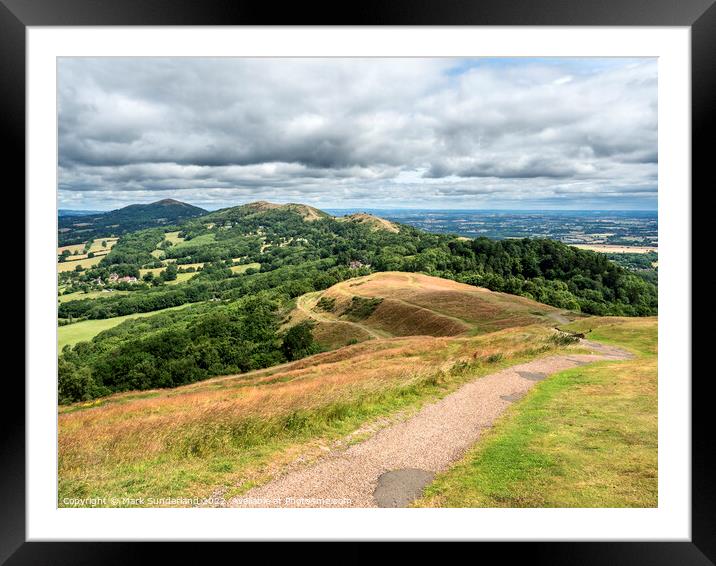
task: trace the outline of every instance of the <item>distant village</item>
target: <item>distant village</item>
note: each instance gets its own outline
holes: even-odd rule
[[[106,284],[129,283],[137,283],[138,279],[134,276],[120,276],[116,273],[112,272],[107,279],[107,283],[105,283],[101,276],[95,279],[91,280],[91,282],[103,288]]]

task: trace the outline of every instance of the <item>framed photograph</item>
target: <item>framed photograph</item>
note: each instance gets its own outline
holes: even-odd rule
[[[25,225],[25,382],[6,380],[0,559],[9,564],[121,564],[141,559],[206,559],[207,547],[170,544],[185,541],[496,541],[509,557],[553,564],[713,564],[716,556],[714,492],[706,462],[711,449],[705,385],[692,375],[692,191],[708,174],[705,137],[710,132],[716,63],[716,9],[710,1],[601,3],[566,7],[547,2],[363,5],[352,21],[313,9],[278,14],[249,3],[150,1],[142,4],[0,0],[3,129],[11,187],[24,187]]]

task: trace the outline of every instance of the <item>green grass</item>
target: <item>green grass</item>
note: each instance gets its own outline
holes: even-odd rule
[[[76,300],[92,299],[110,297],[128,294],[130,291],[122,291],[116,290],[111,292],[98,291],[94,291],[87,293],[80,291],[63,295],[59,295],[58,299],[60,303]]]
[[[251,268],[259,270],[261,266],[260,263],[255,263],[237,265],[232,265],[231,269],[233,273],[243,273]]]
[[[641,319],[589,318],[565,327],[578,332],[592,330],[588,338],[628,348],[637,356],[630,361],[601,362],[559,373],[538,384],[525,398],[513,405],[489,433],[453,468],[438,476],[414,505],[422,507],[656,507],[658,503],[657,460],[657,322],[655,318]]]
[[[179,241],[175,243],[173,249],[178,250],[186,248],[189,248],[206,245],[213,243],[215,241],[216,235],[215,233],[208,233],[197,236],[190,240]]]
[[[63,262],[58,262],[58,272],[74,271],[79,264],[85,269],[87,269],[98,264],[102,260],[103,256],[99,255],[92,258],[87,258],[76,260],[70,260]]]
[[[185,282],[189,280],[197,274],[196,272],[189,272],[185,273],[177,273],[177,279],[170,281],[166,281],[165,284],[170,285],[174,285]],[[158,277],[162,271],[163,271],[167,268],[164,267],[160,268],[155,268],[139,269],[141,279],[146,273],[153,273],[154,277]],[[180,267],[186,267],[185,265]]]
[[[165,233],[165,240],[169,241],[174,245],[178,244],[186,240],[183,238],[179,236],[180,231],[175,231],[173,232],[169,232]]]
[[[178,306],[144,313],[139,313],[123,316],[105,319],[93,320],[88,320],[58,327],[58,351],[61,352],[65,345],[73,345],[82,341],[88,341],[101,332],[117,325],[129,319],[148,317],[160,313],[185,308],[188,304]]]

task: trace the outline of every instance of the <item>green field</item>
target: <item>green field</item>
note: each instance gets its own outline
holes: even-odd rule
[[[573,369],[555,375],[538,384],[524,399],[515,403],[489,433],[455,466],[435,479],[415,505],[421,507],[652,507],[658,506],[657,443],[657,319],[589,318],[566,327],[581,332],[593,329],[588,338],[627,348],[637,355],[634,359],[616,362],[603,362]]]
[[[216,233],[208,233],[206,234],[202,234],[190,240],[180,240],[175,244],[173,249],[181,249],[210,244],[214,242],[216,237]]]
[[[251,264],[239,265],[235,265],[231,267],[232,272],[235,273],[243,273],[247,270],[251,268],[259,270],[261,266],[260,263],[249,263]]]
[[[170,285],[174,285],[185,282],[189,280],[196,275],[196,272],[191,272],[187,273],[177,273],[177,278],[174,280],[165,282],[165,284]],[[150,268],[148,269],[139,269],[141,279],[146,273],[152,273],[156,278],[166,268]]]
[[[97,255],[106,255],[116,243],[119,239],[115,237],[109,238],[98,238],[93,240],[89,250]],[[86,259],[86,253],[84,253],[86,245],[86,242],[82,243],[58,247],[57,250],[59,256],[64,250],[68,250],[72,254],[76,252],[79,255],[70,255],[70,260]],[[103,242],[107,244],[106,246],[101,245]]]
[[[88,258],[72,261],[58,262],[58,272],[74,271],[77,265],[81,265],[82,267],[86,269],[92,266],[96,265],[102,260],[103,256],[99,255],[92,258]]]
[[[165,240],[169,241],[173,244],[175,245],[184,241],[184,238],[180,237],[179,235],[180,231],[176,231],[172,232],[169,232],[165,233]]]
[[[87,293],[80,291],[68,294],[58,296],[59,303],[76,300],[92,299],[108,297],[112,296],[125,295],[129,293],[129,291],[123,291],[115,290],[111,292],[99,291],[94,291]]]
[[[93,320],[88,320],[68,325],[58,326],[58,350],[61,352],[65,345],[73,345],[82,341],[88,341],[101,332],[117,325],[129,319],[148,317],[163,312],[180,309],[190,305],[186,304],[175,307],[144,313],[140,313],[124,316],[105,319]]]
[[[178,264],[177,263],[177,267],[183,269],[187,269],[192,267],[197,271],[204,266],[204,262],[194,262],[196,263]],[[176,264],[176,260],[172,258],[163,260],[163,265],[168,265],[173,263]],[[160,270],[164,268],[158,268]]]
[[[70,254],[74,254],[76,252],[79,254],[83,252],[86,243],[81,243],[79,244],[74,244],[63,246],[57,247],[57,254],[59,255],[66,250],[70,252]]]

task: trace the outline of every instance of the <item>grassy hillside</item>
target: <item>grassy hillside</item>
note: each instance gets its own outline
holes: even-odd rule
[[[328,349],[372,338],[424,335],[429,336],[454,336],[464,334],[472,335],[506,328],[536,324],[555,325],[555,321],[564,320],[560,310],[530,300],[448,280],[416,273],[384,272],[348,280],[337,284],[322,292],[314,293],[298,298],[295,308],[288,317],[288,326],[308,320],[313,320],[313,333],[319,343]]]
[[[208,495],[220,488],[241,491],[272,476],[297,454],[311,459],[336,440],[353,441],[370,428],[499,368],[559,351],[580,349],[555,341],[553,329],[590,314],[648,315],[657,312],[656,286],[599,255],[547,240],[472,240],[427,232],[364,215],[339,220],[307,205],[258,202],[182,220],[181,224],[125,232],[86,272],[59,272],[59,317],[90,320],[60,328],[60,345],[73,344],[60,353],[58,367],[60,505],[64,497],[137,497],[153,493],[190,497]],[[541,384],[545,404],[569,392],[566,403],[536,407],[531,418],[514,434],[521,439],[559,439],[573,422],[600,425],[602,414],[591,413],[587,392],[599,390],[597,405],[607,413],[610,405],[633,410],[626,422],[649,439],[649,379],[644,382],[642,421],[635,407],[621,402],[629,387],[609,389],[610,372],[593,374],[586,371]],[[596,321],[593,334],[596,339],[622,341],[628,347],[645,329],[620,318],[612,326]],[[577,486],[544,476],[556,486],[551,501]],[[650,473],[651,446],[645,443],[638,472]],[[644,356],[644,366],[623,366],[625,376],[645,371],[652,359]],[[585,390],[571,388],[586,375],[595,375]],[[499,463],[526,453],[522,452],[501,452]],[[431,494],[439,504],[451,501],[447,492]],[[534,461],[552,461],[564,445]],[[526,494],[535,476],[529,475],[521,490]],[[591,464],[603,455],[595,450]],[[588,434],[577,441],[587,446]]]
[[[58,327],[58,350],[61,352],[66,345],[74,345],[80,342],[92,340],[95,336],[104,331],[115,327],[128,320],[156,315],[165,312],[172,311],[186,307],[187,305],[182,305],[178,307],[173,307],[156,311],[149,312],[104,319],[83,321]]]
[[[321,454],[325,445],[379,419],[403,410],[413,411],[424,402],[444,395],[467,381],[509,365],[574,347],[559,347],[549,337],[552,331],[539,324],[475,336],[434,337],[424,336],[371,340],[279,366],[241,375],[211,379],[175,389],[124,393],[61,408],[59,418],[59,505],[65,497],[135,497],[153,493],[170,493],[175,496],[207,496],[223,485],[238,493],[269,478],[300,452],[308,458]]]
[[[339,221],[351,222],[368,226],[372,231],[379,230],[395,233],[398,233],[400,230],[399,226],[393,222],[381,218],[367,213],[355,213],[338,218]]]
[[[496,427],[452,469],[439,476],[415,505],[427,507],[654,507],[658,506],[657,439],[657,319],[590,318],[567,327],[580,332],[591,331],[588,338],[630,349],[636,356],[632,360],[599,363],[566,371],[540,383],[522,400],[514,404]]]
[[[118,235],[142,229],[164,225],[174,225],[187,219],[206,214],[205,210],[174,199],[165,199],[149,204],[135,204],[111,211],[93,214],[83,214],[78,216],[66,215],[58,217],[59,233],[59,241],[61,245],[74,244],[92,238],[110,235]]]
[[[76,270],[79,265],[82,269],[87,269],[94,266],[98,265],[101,260],[102,260],[102,256],[94,256],[96,257],[68,261],[60,263],[58,263],[58,273],[73,271],[77,271]]]
[[[602,315],[654,315],[657,309],[656,286],[598,254],[581,250],[553,241],[536,239],[493,241],[483,238],[468,240],[445,234],[432,234],[367,215],[337,219],[307,205],[258,202],[226,209],[183,221],[181,230],[165,233],[157,229],[128,233],[91,269],[82,274],[66,274],[75,284],[89,284],[112,268],[131,275],[142,269],[158,268],[170,261],[183,265],[241,260],[244,264],[259,263],[266,272],[289,266],[299,266],[309,262],[324,261],[336,268],[358,268],[368,271],[403,271],[424,273],[531,299],[560,308]],[[139,305],[132,298],[115,298],[92,304],[67,306],[63,309],[75,317],[97,318],[126,314]],[[210,278],[215,281],[228,279],[229,275],[220,269]]]

